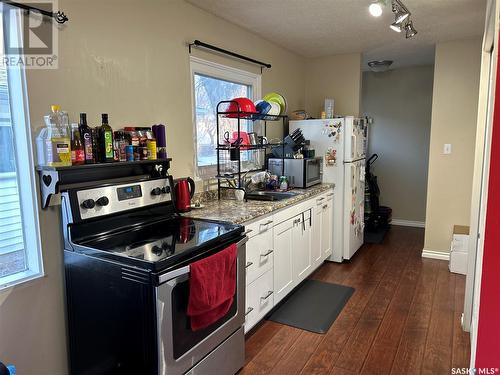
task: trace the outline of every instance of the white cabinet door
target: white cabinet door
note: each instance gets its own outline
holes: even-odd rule
[[[250,284],[266,272],[273,268],[273,229],[271,228],[252,237],[251,236],[246,245],[246,285]]]
[[[293,268],[292,260],[293,262],[293,233],[294,225],[293,223],[296,218],[292,218],[275,226],[273,231],[274,253],[274,289],[275,293],[274,298],[274,303],[276,304],[294,288]]]
[[[245,319],[245,333],[247,332],[269,312],[274,306],[273,271],[268,271],[262,275],[251,284],[247,285],[246,290]]]
[[[308,210],[296,216],[293,221],[293,233],[292,237],[293,245],[293,270],[294,286],[297,285],[307,277],[312,270],[311,251],[311,210]]]
[[[322,213],[321,226],[321,238],[323,259],[325,259],[332,254],[333,230],[333,199],[327,199],[321,206]]]
[[[312,256],[313,268],[317,268],[323,261],[324,258],[322,250],[321,234],[322,228],[322,218],[323,214],[322,205],[314,206],[312,213],[312,217],[311,240],[311,252]]]

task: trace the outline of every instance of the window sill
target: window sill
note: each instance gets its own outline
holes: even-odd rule
[[[0,292],[18,285],[23,284],[36,280],[45,276],[44,272],[36,272],[29,270],[21,272],[12,275],[0,278]]]

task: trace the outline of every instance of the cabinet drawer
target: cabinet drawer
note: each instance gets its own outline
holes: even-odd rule
[[[263,219],[260,219],[256,221],[249,223],[244,223],[246,233],[247,232],[247,237],[251,238],[255,236],[266,232],[273,228],[274,223],[273,216],[274,215],[270,215]]]
[[[246,287],[245,319],[245,333],[249,331],[256,324],[274,307],[274,299],[273,276],[272,271],[268,271]]]
[[[246,285],[251,283],[267,271],[272,270],[274,258],[273,237],[273,230],[271,229],[250,238],[246,245]]]

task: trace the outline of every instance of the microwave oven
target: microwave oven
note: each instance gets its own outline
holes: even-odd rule
[[[292,159],[272,158],[268,159],[268,169],[270,173],[279,176],[283,175],[288,177],[289,185],[298,188],[306,188],[322,182],[322,161],[322,157],[317,157],[315,158]],[[284,163],[284,170],[283,167],[283,161]]]

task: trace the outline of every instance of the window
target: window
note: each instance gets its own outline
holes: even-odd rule
[[[193,98],[194,108],[193,115],[195,127],[195,162],[198,177],[205,179],[215,176],[216,172],[217,155],[216,150],[217,141],[216,131],[217,125],[216,120],[217,105],[220,101],[227,100],[237,97],[247,97],[254,101],[260,97],[261,76],[259,75],[192,57],[191,58],[191,66],[193,90]],[[225,131],[234,132],[234,120],[220,118],[220,137],[222,137]],[[253,123],[249,121],[243,121],[241,130],[249,132],[253,130]],[[249,161],[252,155],[249,151],[242,154],[242,161]]]
[[[29,120],[28,120],[24,71],[11,66],[8,70],[0,65],[0,289],[40,276],[42,272],[37,206]],[[0,46],[3,56],[5,36],[8,32],[10,38],[19,35],[18,24],[11,22],[11,30],[4,30],[3,14],[0,18]]]

